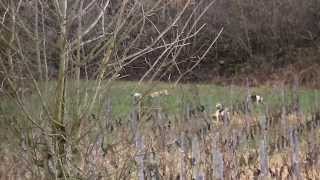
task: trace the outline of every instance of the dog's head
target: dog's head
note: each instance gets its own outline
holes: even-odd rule
[[[218,110],[222,110],[223,109],[223,105],[221,103],[217,103],[216,106],[217,111]]]

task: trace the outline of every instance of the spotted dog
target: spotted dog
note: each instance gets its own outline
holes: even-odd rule
[[[214,115],[213,114],[213,118],[217,120],[217,122],[229,122],[230,120],[230,113],[227,107],[226,109],[221,103],[217,103],[219,104],[216,104],[216,109],[217,109]]]

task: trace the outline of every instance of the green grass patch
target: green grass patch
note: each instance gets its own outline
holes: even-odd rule
[[[116,81],[109,84],[102,84],[101,93],[97,96],[97,100],[94,107],[94,112],[98,114],[105,112],[108,99],[112,105],[112,115],[116,117],[126,117],[132,109],[133,105],[133,99],[132,94],[135,92],[139,92],[145,94],[156,91],[166,89],[169,91],[169,95],[154,99],[152,104],[161,104],[161,107],[167,112],[173,114],[180,113],[188,105],[197,105],[201,104],[207,107],[208,111],[214,112],[215,108],[215,104],[219,102],[229,106],[232,104],[245,100],[247,90],[245,87],[233,86],[218,86],[210,84],[180,84],[176,86],[172,84],[159,82],[139,84],[136,82],[120,81]],[[251,88],[249,91],[263,96],[266,103],[270,106],[281,103],[283,99],[282,94],[282,90],[279,88],[263,87]],[[316,104],[320,96],[320,91],[302,89],[298,91],[300,105],[303,111],[310,111]],[[32,115],[37,116],[42,109],[42,101],[38,94],[34,92],[23,97],[23,102],[26,108]],[[87,81],[81,83],[80,103],[83,105],[82,110],[86,110],[86,105],[89,105],[95,92],[95,81]],[[54,98],[55,82],[50,82],[48,86],[41,88],[42,98],[47,106],[48,104],[49,111],[53,111]],[[72,119],[73,108],[76,107],[76,88],[74,84],[69,84],[67,91],[67,99],[66,107],[68,116]],[[21,111],[13,100],[5,97],[1,97],[0,106],[1,112],[4,114],[17,114]],[[293,96],[292,91],[287,91],[284,98],[286,103],[292,102]],[[143,98],[147,106],[151,107],[147,99],[148,98]]]

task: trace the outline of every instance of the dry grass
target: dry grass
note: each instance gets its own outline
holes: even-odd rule
[[[194,122],[204,120],[199,117],[192,120],[186,121],[187,125],[182,122],[175,122],[169,129],[167,122],[157,127],[150,123],[144,126],[141,132],[143,135],[144,147],[143,151],[145,172],[152,172],[159,175],[160,179],[175,179],[181,176],[182,168],[186,178],[195,177],[196,173],[202,172],[209,179],[214,177],[214,165],[213,158],[215,149],[219,150],[223,156],[223,171],[226,179],[254,179],[261,176],[259,145],[250,145],[250,141],[259,141],[260,131],[256,132],[253,140],[248,139],[241,129],[245,129],[245,125],[237,123],[245,120],[234,119],[230,126],[225,129],[223,124],[217,125],[213,125],[211,130],[203,131],[203,124]],[[106,152],[101,149],[101,139],[94,141],[87,139],[81,144],[81,149],[82,153],[85,158],[80,168],[81,176],[87,178],[92,177],[106,179],[137,179],[137,165],[135,159],[139,151],[135,146],[132,140],[132,132],[125,126],[116,127],[116,132]],[[40,168],[33,164],[33,161],[25,153],[25,156],[18,156],[17,152],[6,150],[1,153],[0,179],[46,179]],[[294,176],[294,172],[292,162],[292,144],[274,152],[269,152],[268,158],[269,166],[269,179],[290,179]],[[319,160],[311,164],[308,158],[310,151],[316,149],[310,149],[301,145],[301,150],[299,153],[299,170],[303,179],[316,179],[320,178],[320,172],[316,171],[320,164]],[[200,156],[196,160],[192,149],[193,137],[197,142]],[[182,146],[181,132],[184,134],[185,146]],[[305,138],[301,133],[301,144],[303,144]],[[212,141],[219,136],[216,146]],[[316,130],[317,136],[320,136],[319,126]],[[236,142],[236,138],[240,138],[240,142]],[[268,137],[272,138],[271,130]],[[315,155],[319,158],[319,154]]]

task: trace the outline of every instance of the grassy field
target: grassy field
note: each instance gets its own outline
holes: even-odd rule
[[[107,100],[111,100],[113,116],[124,117],[131,111],[133,102],[133,93],[138,92],[147,95],[153,92],[166,89],[169,93],[168,97],[163,95],[160,99],[161,106],[166,112],[174,114],[179,113],[186,104],[191,105],[204,105],[209,112],[215,112],[215,103],[224,103],[227,107],[234,103],[244,101],[248,92],[247,87],[231,86],[219,86],[211,84],[179,84],[175,86],[173,84],[158,82],[138,84],[137,82],[123,81],[117,81],[102,87],[102,93],[98,98],[98,102],[95,108],[96,113],[102,110]],[[284,91],[279,87],[267,87],[262,87],[249,88],[249,92],[253,94],[258,94],[264,97],[265,104],[267,104],[271,107],[274,105],[280,104],[284,98],[284,103],[288,104],[292,101],[293,91],[288,88]],[[320,90],[299,89],[296,94],[299,96],[299,102],[301,109],[305,112],[310,111],[313,106],[320,100]],[[32,111],[41,109],[41,102],[37,93],[33,92],[28,94],[24,98],[24,102],[29,105],[27,107]],[[93,94],[94,82],[86,82],[81,85],[82,89],[81,98],[81,102],[89,101]],[[0,106],[1,110],[7,114],[16,113],[17,108],[14,102],[4,97],[1,97]],[[43,93],[42,96],[48,103],[52,103],[54,100],[54,96],[53,92],[55,82],[51,82],[48,87],[48,94]],[[75,93],[75,86],[69,85],[67,92],[67,100],[68,106],[73,106],[73,97]],[[285,91],[284,96],[282,93]]]
[[[292,159],[298,156],[301,161],[300,172],[309,177],[317,177],[317,175],[310,176],[306,173],[318,174],[313,170],[320,166],[312,163],[312,167],[306,164],[310,154],[316,151],[319,144],[315,139],[320,139],[319,121],[312,121],[314,127],[310,129],[306,124],[319,108],[320,91],[300,88],[297,92],[287,87],[285,91],[279,87],[262,87],[250,88],[235,86],[218,86],[210,84],[180,84],[176,86],[167,83],[157,82],[153,84],[144,83],[140,85],[136,82],[118,81],[101,87],[102,91],[97,98],[97,102],[90,117],[84,121],[83,132],[83,138],[80,144],[80,150],[85,153],[88,162],[83,166],[87,168],[81,172],[83,177],[87,177],[91,174],[102,174],[103,179],[137,179],[141,162],[137,159],[139,152],[144,152],[144,171],[156,171],[161,174],[162,179],[172,179],[181,176],[181,170],[183,166],[187,177],[193,177],[197,174],[203,174],[207,177],[213,177],[219,168],[223,170],[223,177],[239,177],[236,179],[252,179],[254,173],[262,171],[264,166],[268,168],[273,168],[272,172],[278,171],[277,169],[289,168],[293,169]],[[36,128],[27,123],[26,118],[13,100],[2,96],[0,103],[0,118],[5,120],[0,122],[1,134],[0,158],[9,157],[4,160],[6,165],[0,167],[0,180],[2,172],[6,172],[9,165],[14,164],[17,171],[9,171],[14,174],[24,167],[24,160],[18,158],[20,154],[29,154],[20,147],[24,139],[25,133],[29,133],[30,148],[38,151]],[[265,111],[265,106],[259,106],[253,110],[258,113],[250,113],[249,119],[254,119],[255,123],[246,128],[245,116],[234,116],[230,125],[213,123],[210,114],[216,110],[215,105],[219,102],[224,104],[228,107],[244,101],[248,92],[262,95],[271,113],[269,118],[276,120],[268,125],[266,133],[258,123]],[[143,107],[151,113],[155,113],[154,108],[161,107],[160,116],[153,116],[152,121],[141,121],[135,130],[133,121],[126,122],[112,130],[105,127],[108,108],[112,113],[112,120],[132,120],[133,104],[133,95],[136,91],[145,95],[142,100]],[[46,103],[51,111],[54,100],[54,81],[45,88],[41,88],[42,96],[43,102],[35,91],[26,93],[22,100],[24,106],[34,119],[40,123],[44,121],[42,103]],[[294,96],[298,96],[301,109],[305,116],[299,117],[294,116],[290,113],[286,115],[286,122],[284,127],[277,113],[284,106],[288,106],[293,102]],[[76,100],[76,87],[72,84],[66,89],[66,122],[72,122],[73,110]],[[82,82],[80,95],[82,104],[88,105],[94,93],[94,82]],[[186,120],[184,115],[187,107],[191,108],[201,104],[205,106],[206,111]],[[152,92],[167,89],[169,95],[151,99],[148,95]],[[106,156],[102,149],[104,145],[110,148]],[[297,144],[293,139],[292,132],[297,132]],[[267,159],[269,165],[262,165],[261,159]],[[137,139],[136,131],[140,132],[142,140]],[[39,167],[30,159],[31,166]],[[205,122],[212,124],[210,130]],[[291,124],[292,119],[300,122]],[[186,144],[184,148],[181,144],[184,140]],[[33,157],[33,151],[27,156]],[[140,141],[145,145],[138,146]],[[87,106],[83,106],[81,110],[85,110]],[[220,168],[214,167],[216,162]],[[170,121],[172,126],[167,126]],[[191,163],[195,159],[196,164]],[[263,147],[264,142],[267,146]]]
[[[168,89],[169,93],[169,96],[164,96],[161,100],[166,107],[171,111],[176,112],[181,106],[182,101],[204,105],[209,108],[214,108],[216,103],[220,102],[228,106],[236,102],[245,100],[248,91],[246,87],[232,86],[227,86],[227,87],[210,84],[182,84],[174,87],[172,84],[162,83],[158,83],[154,86],[153,84],[149,85],[148,84],[138,85],[134,82],[119,82],[112,86],[109,93],[113,103],[115,112],[119,113],[128,112],[132,103],[132,96],[133,92],[150,92]],[[250,93],[262,95],[265,99],[265,103],[271,106],[280,103],[282,100],[282,89],[279,87],[258,87],[249,89]],[[311,106],[315,105],[316,101],[316,98],[320,98],[320,90],[310,90],[304,89],[298,91],[300,105],[303,111],[310,110]],[[291,102],[292,90],[287,90],[285,97],[285,103]]]

